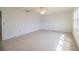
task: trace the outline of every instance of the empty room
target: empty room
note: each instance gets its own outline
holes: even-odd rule
[[[79,21],[79,8],[69,7],[0,7],[0,25],[1,23],[0,28],[0,50],[3,51],[78,51],[79,49],[79,23],[78,25]]]

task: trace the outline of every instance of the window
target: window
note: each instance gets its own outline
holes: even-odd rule
[[[78,17],[77,22],[78,32],[79,30],[79,7],[78,10],[77,17],[78,15],[77,19]]]
[[[79,8],[77,8],[74,12],[74,27],[78,32],[79,30]]]

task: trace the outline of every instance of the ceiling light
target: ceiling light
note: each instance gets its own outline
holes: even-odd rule
[[[47,12],[47,8],[43,7],[40,7],[40,14],[46,14]]]
[[[40,10],[40,14],[46,14],[48,12],[46,10],[42,10],[41,12]]]

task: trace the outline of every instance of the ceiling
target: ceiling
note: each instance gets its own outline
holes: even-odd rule
[[[48,13],[46,14],[49,14],[61,12],[68,11],[72,11],[72,8],[70,7],[45,7],[48,9]],[[20,7],[20,9],[27,10],[29,10],[36,13],[40,13],[37,11],[41,8],[39,7]]]

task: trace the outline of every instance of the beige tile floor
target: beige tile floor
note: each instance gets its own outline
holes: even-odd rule
[[[7,40],[3,40],[1,43],[2,47],[1,45],[2,50],[7,51],[77,51],[78,50],[75,42],[73,38],[71,33],[65,33],[52,31],[42,30],[34,32],[33,32],[29,34],[27,34],[13,38]]]

